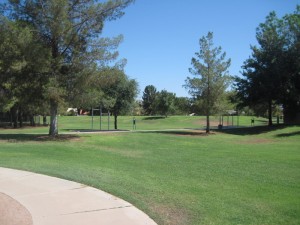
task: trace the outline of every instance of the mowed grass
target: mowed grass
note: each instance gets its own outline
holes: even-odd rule
[[[151,130],[174,129],[182,129],[186,128],[193,129],[204,129],[206,125],[206,118],[203,116],[170,116],[166,118],[159,116],[118,116],[118,129],[123,130],[133,130],[133,118],[137,119],[136,120],[136,130]],[[60,130],[63,132],[73,130],[91,130],[89,129],[100,130],[100,117],[98,116],[91,117],[91,116],[63,116],[58,118]],[[223,126],[251,126],[251,121],[252,117],[246,116],[233,117],[229,116],[223,116]],[[101,122],[101,130],[114,130],[114,118],[111,116],[108,123],[108,117],[103,115]],[[216,128],[220,122],[220,116],[211,116],[210,119],[212,128]],[[254,117],[255,123],[254,125],[259,126],[267,124],[267,119],[260,117]],[[276,124],[276,118],[272,121]]]
[[[12,130],[0,130],[0,166],[27,170],[76,181],[99,188],[118,196],[130,202],[148,214],[160,225],[234,224],[300,224],[300,126],[278,126],[273,128],[263,127],[250,127],[241,129],[227,130],[207,136],[201,131],[197,130],[161,131],[67,135],[62,135],[55,139],[50,138],[46,135],[34,134],[34,129]],[[159,121],[159,127],[174,128],[193,128],[191,124],[197,125],[188,117],[171,117],[178,127],[163,119],[145,120],[153,123]],[[60,123],[60,130],[76,129],[79,124],[67,122],[68,118]],[[149,125],[145,122],[144,129],[155,130],[154,125]],[[131,117],[123,117],[124,121],[131,121]]]

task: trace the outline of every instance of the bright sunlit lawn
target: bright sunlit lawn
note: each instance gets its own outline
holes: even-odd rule
[[[226,130],[207,136],[201,131],[164,131],[94,134],[62,135],[55,139],[50,138],[46,135],[38,134],[32,134],[37,131],[44,132],[43,128],[15,130],[0,129],[0,166],[27,170],[76,181],[99,188],[127,200],[148,214],[160,225],[235,224],[283,224],[300,224],[300,126],[293,126],[287,127],[279,126],[274,128],[260,127]],[[174,117],[168,119],[148,120],[152,123],[159,123],[160,128],[165,127],[175,128],[174,122],[189,127],[194,123],[189,117]],[[69,123],[66,119],[61,121],[60,130],[76,129],[76,123]],[[131,117],[122,119],[130,123]],[[147,121],[143,126],[147,127]]]

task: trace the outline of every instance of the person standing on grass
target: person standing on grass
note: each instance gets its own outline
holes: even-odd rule
[[[134,116],[133,119],[133,130],[136,130],[136,120]]]

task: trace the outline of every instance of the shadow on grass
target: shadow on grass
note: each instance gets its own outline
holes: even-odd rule
[[[286,128],[288,126],[282,125],[276,125],[272,126],[256,126],[250,127],[234,128],[217,130],[218,132],[223,133],[237,135],[242,135],[240,136],[247,135],[257,135],[274,131]]]
[[[0,134],[0,141],[6,141],[10,143],[25,142],[34,141],[39,142],[56,141],[61,142],[65,141],[69,141],[77,139],[77,140],[81,137],[77,135],[72,135],[66,134],[58,135],[53,137],[45,134]]]
[[[209,134],[206,134],[206,132],[201,130],[195,130],[181,131],[171,130],[173,131],[169,131],[165,130],[167,131],[161,130],[163,131],[148,131],[144,133],[148,133],[163,134],[173,135],[184,136],[207,136],[213,134],[215,133],[213,132]]]
[[[288,137],[295,136],[299,135],[300,137],[300,131],[295,131],[297,132],[285,133],[277,134],[276,137]]]
[[[73,132],[85,133],[94,132],[100,133],[103,132],[107,133],[108,132],[113,132],[111,133],[116,132],[129,131],[129,130],[113,129],[107,130],[101,129],[103,130],[95,129],[62,129],[62,131]]]
[[[146,117],[141,120],[153,120],[164,119],[167,117],[159,116],[149,116],[151,117]]]

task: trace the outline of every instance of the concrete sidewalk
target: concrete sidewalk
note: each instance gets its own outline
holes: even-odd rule
[[[10,197],[26,208],[32,217],[33,225],[123,225],[156,225],[156,223],[145,214],[129,203],[100,190],[77,183],[43,175],[22,171],[9,169],[0,167],[0,193],[1,195]],[[1,209],[6,208],[6,211],[9,211],[9,207],[15,207],[7,201],[2,200],[0,195],[0,215],[5,216]],[[8,205],[3,207],[3,203]]]

